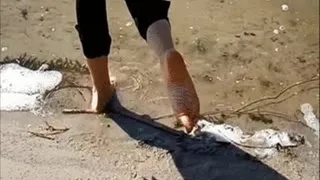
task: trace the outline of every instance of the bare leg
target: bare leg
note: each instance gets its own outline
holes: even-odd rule
[[[199,113],[199,99],[196,92],[194,85],[185,65],[183,58],[179,52],[173,49],[166,52],[164,59],[161,63],[162,70],[168,91],[169,99],[170,97],[172,107],[176,117],[184,126],[187,132],[190,132],[196,124]]]
[[[108,66],[108,55],[110,51],[111,41],[111,37],[110,37],[107,19],[106,4],[105,0],[97,0],[93,1],[83,0],[76,0],[76,9],[77,23],[76,28],[78,32],[84,55],[87,57],[87,62],[89,69],[93,86],[92,91],[92,96],[91,107],[88,109],[67,109],[63,111],[66,113],[102,113],[113,94],[114,90],[113,84],[110,81]]]
[[[181,121],[185,128],[187,132],[190,132],[195,125],[199,114],[199,99],[196,92],[194,85],[186,67],[182,56],[174,47],[171,35],[171,31],[169,22],[164,19],[155,22],[149,26],[147,33],[147,42],[158,55],[161,59],[160,62],[164,78],[167,88],[169,97],[171,102],[172,108],[177,119]]]
[[[115,90],[114,88],[115,82],[114,80],[110,80],[109,72],[108,67],[108,60],[106,56],[101,57],[87,60],[88,65],[91,76],[91,80],[93,85],[92,91],[92,95],[91,108],[87,109],[65,109],[64,112],[67,113],[103,113],[105,107],[110,100]]]

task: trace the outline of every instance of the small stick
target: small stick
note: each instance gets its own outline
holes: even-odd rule
[[[85,86],[71,85],[67,85],[65,86],[58,87],[52,90],[47,93],[46,92],[45,99],[46,99],[53,93],[57,91],[62,90],[68,88],[76,88],[76,89],[85,101],[85,98],[83,94],[79,89],[79,88],[84,89],[89,89],[87,90],[91,91],[91,87],[89,86]]]
[[[64,109],[62,112],[65,114],[95,114],[96,112],[90,109]]]
[[[241,107],[233,112],[236,113],[237,113],[246,108],[252,105],[262,101],[269,100],[273,100],[278,98],[283,94],[294,87],[310,82],[319,80],[319,78],[313,78],[315,79],[304,80],[306,81],[296,82],[296,83],[291,85],[284,89],[276,95],[275,96],[265,97],[259,99],[245,105],[246,106]]]
[[[47,126],[48,127],[44,129],[52,132],[55,131],[59,131],[57,132],[52,133],[54,134],[59,134],[65,132],[69,130],[69,128],[56,128],[52,126],[46,121],[44,121]]]
[[[124,110],[125,111],[121,111],[122,110],[118,111],[113,111],[113,112],[126,117],[131,118],[137,121],[141,122],[145,124],[169,133],[175,135],[180,136],[184,133],[182,131],[178,131],[174,129],[168,127],[162,124],[154,122],[152,119],[148,120],[138,115],[131,113],[128,112]]]
[[[280,100],[274,102],[270,102],[266,104],[260,105],[244,111],[240,112],[237,113],[243,113],[255,110],[256,109],[257,109],[269,106],[269,105],[278,104],[279,104],[287,100],[296,95],[298,94],[295,93],[293,94],[292,94],[289,96]],[[236,113],[235,111],[234,113]]]
[[[56,128],[51,125],[46,121],[44,121],[47,127],[43,129],[46,129],[44,130],[51,131],[46,133],[41,133],[29,131],[27,132],[35,136],[51,140],[52,140],[56,139],[53,137],[49,137],[49,135],[55,135],[60,134],[69,130],[69,128]]]
[[[121,115],[135,120],[141,122],[145,124],[153,127],[175,135],[181,135],[182,133],[182,132],[172,129],[162,124],[153,122],[153,119],[148,120],[140,116],[126,111],[127,110],[123,110],[115,111],[114,110],[110,112],[113,113]],[[68,114],[94,114],[96,113],[91,110],[81,109],[67,109],[63,110],[63,113]]]
[[[44,135],[46,134],[34,132],[30,131],[27,132],[35,136],[46,139],[50,140],[54,140],[55,138]]]

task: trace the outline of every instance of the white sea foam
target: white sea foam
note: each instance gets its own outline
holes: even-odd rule
[[[1,105],[0,109],[4,111],[29,111],[34,110],[40,108],[43,103],[43,96],[46,92],[51,90],[58,86],[62,80],[62,74],[57,71],[45,71],[41,68],[38,70],[31,70],[14,63],[6,64],[0,66],[0,73],[1,85],[0,83],[1,91]]]

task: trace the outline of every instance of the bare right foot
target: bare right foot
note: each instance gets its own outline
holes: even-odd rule
[[[199,99],[196,92],[194,85],[190,76],[187,70],[183,59],[180,53],[175,50],[170,50],[166,55],[165,59],[163,60],[161,65],[163,70],[165,82],[166,82],[169,97],[171,102],[172,108],[177,119],[179,121],[183,124],[187,133],[191,132],[196,125],[198,119],[199,111]]]

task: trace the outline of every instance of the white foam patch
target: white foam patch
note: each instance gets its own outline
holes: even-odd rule
[[[1,105],[0,109],[6,111],[27,111],[34,110],[40,108],[43,103],[43,97],[45,93],[51,90],[58,86],[62,80],[62,74],[57,71],[44,71],[39,68],[39,70],[31,70],[14,63],[6,64],[0,66],[1,90]]]
[[[204,120],[198,121],[199,129],[195,132],[196,136],[201,136],[205,134],[206,137],[213,138],[215,141],[220,142],[232,143],[236,145],[240,145],[240,146],[253,148],[255,150],[255,154],[260,158],[266,158],[271,157],[277,152],[276,148],[280,146],[283,147],[292,147],[297,146],[303,143],[303,137],[299,135],[286,132],[277,131],[272,129],[266,129],[255,132],[251,134],[247,134],[242,131],[239,127],[226,124],[215,124]]]

